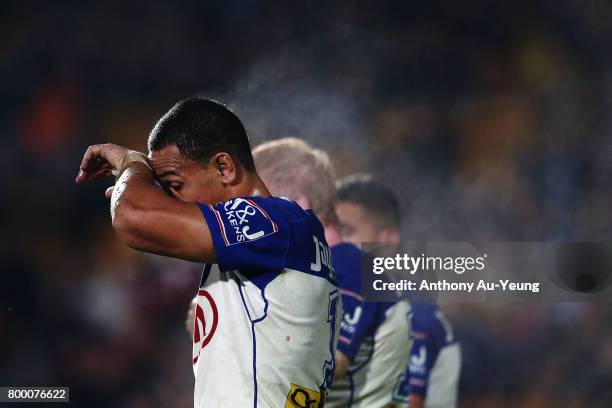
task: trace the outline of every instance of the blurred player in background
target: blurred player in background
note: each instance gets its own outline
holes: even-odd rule
[[[395,400],[404,403],[409,402],[409,408],[450,408],[456,406],[461,360],[461,354],[451,326],[436,304],[422,302],[412,302],[412,325],[413,341],[409,366],[404,376],[398,380],[395,392]],[[401,216],[399,202],[396,196],[390,189],[366,175],[355,175],[338,180],[336,210],[339,220],[343,239],[358,245],[364,242],[384,242],[393,244],[392,252],[397,253],[399,249]]]
[[[335,187],[329,158],[325,152],[312,148],[303,141],[291,137],[265,143],[255,148],[253,154],[258,172],[274,194],[285,196],[297,202],[301,207],[313,209],[323,223],[326,237],[331,247],[332,261],[340,285],[344,310],[336,356],[336,376],[325,407],[382,408],[392,403],[393,390],[396,379],[405,371],[409,354],[408,344],[410,340],[410,307],[407,302],[393,303],[382,303],[364,302],[360,294],[360,268],[361,252],[355,245],[342,241],[334,208]]]
[[[271,196],[255,169],[248,139],[241,120],[223,105],[203,98],[193,98],[179,102],[160,119],[151,132],[148,140],[149,156],[111,144],[91,146],[85,153],[77,179],[78,183],[114,174],[118,176],[115,186],[106,192],[111,196],[112,224],[118,236],[129,246],[139,250],[197,262],[206,262],[195,304],[193,359],[195,378],[195,407],[320,407],[333,378],[336,337],[336,319],[340,318],[339,295],[322,226],[312,211],[305,211],[292,201]]]

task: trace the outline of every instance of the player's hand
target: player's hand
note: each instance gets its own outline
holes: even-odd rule
[[[90,180],[94,180],[106,177],[111,176],[113,171],[119,171],[122,164],[123,159],[129,151],[127,148],[112,144],[102,144],[98,145],[93,145],[88,148],[84,154],[76,180],[78,184]]]

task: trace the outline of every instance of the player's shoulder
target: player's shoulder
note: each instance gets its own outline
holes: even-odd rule
[[[335,285],[334,275],[328,246],[325,240],[323,227],[312,211],[304,210],[295,202],[277,197],[235,197],[215,205],[198,203],[207,222],[215,247],[219,267],[222,271],[239,270],[252,275],[255,271],[275,271],[279,273],[284,270],[295,270],[326,278]]]
[[[436,317],[436,313],[439,311],[439,307],[436,304],[428,302],[421,302],[417,301],[411,303],[412,311],[412,316],[413,326],[427,331],[431,331],[439,325],[439,323]]]
[[[287,231],[288,246],[286,256],[287,267],[308,271],[313,274],[327,277],[335,275],[331,261],[331,252],[326,241],[323,225],[311,209],[304,210],[299,204],[285,197],[269,196],[271,197],[257,197],[255,203],[270,211],[273,219],[277,220],[284,225]],[[317,255],[312,259],[313,253]]]
[[[266,211],[274,218],[280,221],[289,223],[292,222],[304,222],[306,226],[310,226],[317,229],[322,229],[321,223],[311,210],[305,210],[297,203],[285,197],[271,196],[266,197],[246,197],[243,199],[251,201],[255,205]]]
[[[423,333],[431,341],[442,344],[446,342],[448,331],[452,329],[444,326],[450,324],[437,304],[426,302],[412,302],[412,322],[414,331]]]
[[[207,205],[217,216],[217,220],[228,224],[232,227],[247,226],[252,230],[254,226],[265,228],[265,234],[281,230],[282,235],[293,236],[300,235],[293,231],[289,234],[289,229],[305,230],[306,233],[323,234],[323,228],[317,217],[309,210],[304,210],[295,202],[285,198],[272,196],[265,197],[255,196],[245,196],[243,197],[235,197],[223,202],[212,205]],[[201,207],[206,206],[200,203]]]
[[[218,252],[222,246],[230,247],[239,244],[243,244],[259,240],[268,236],[275,237],[276,233],[285,229],[278,226],[282,224],[282,218],[278,216],[277,212],[274,207],[256,197],[235,197],[226,201],[210,204],[198,203],[209,226],[214,239],[220,243],[222,238],[222,245],[216,245]]]
[[[332,256],[334,257],[334,263],[337,264],[337,268],[346,269],[350,268],[353,266],[360,266],[362,252],[357,246],[351,243],[346,242],[342,242],[331,247]]]
[[[412,304],[412,308],[414,315],[418,314],[419,317],[426,318],[431,317],[435,317],[435,315],[439,309],[438,305],[434,303],[421,301],[413,301]]]
[[[353,244],[346,242],[342,242],[331,247],[332,262],[335,270],[337,279],[341,288],[346,292],[350,291],[361,297],[360,275],[361,259],[362,253],[360,249]]]

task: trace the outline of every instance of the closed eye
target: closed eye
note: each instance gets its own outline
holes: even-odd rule
[[[160,183],[168,195],[173,195],[174,192],[179,192],[182,188],[183,184],[179,182],[175,181],[169,181],[166,179],[161,178]]]

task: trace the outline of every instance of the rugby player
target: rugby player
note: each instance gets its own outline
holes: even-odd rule
[[[406,345],[410,340],[409,304],[405,302],[395,303],[377,303],[364,301],[361,295],[360,274],[361,251],[354,245],[342,241],[334,208],[335,189],[329,158],[325,152],[311,147],[300,139],[287,138],[265,143],[255,148],[253,154],[259,173],[274,194],[285,196],[306,208],[312,208],[323,223],[327,240],[331,247],[332,261],[341,290],[344,311],[336,356],[336,377],[327,398],[326,407],[381,408],[391,404],[395,380],[404,372],[408,361],[409,351]]]
[[[454,336],[451,324],[447,321],[442,312],[435,304],[420,302],[412,302],[412,327],[413,339],[410,362],[405,374],[399,378],[394,397],[396,401],[404,404],[409,401],[409,408],[450,408],[456,406],[461,359],[459,346]],[[355,175],[338,180],[336,209],[341,227],[342,238],[358,245],[363,242],[385,242],[393,244],[389,251],[397,253],[399,248],[401,215],[398,199],[390,189],[366,175]]]
[[[112,224],[119,238],[129,246],[138,250],[193,261],[206,263],[196,299],[193,350],[193,366],[195,377],[194,407],[323,407],[325,395],[333,379],[336,337],[336,319],[340,317],[339,294],[322,225],[311,211],[305,211],[294,202],[272,196],[256,171],[244,126],[236,115],[220,103],[202,98],[191,98],[178,102],[154,126],[148,138],[149,156],[112,144],[93,145],[85,152],[76,181],[80,183],[113,174],[118,177],[115,186],[107,190],[110,203]]]

